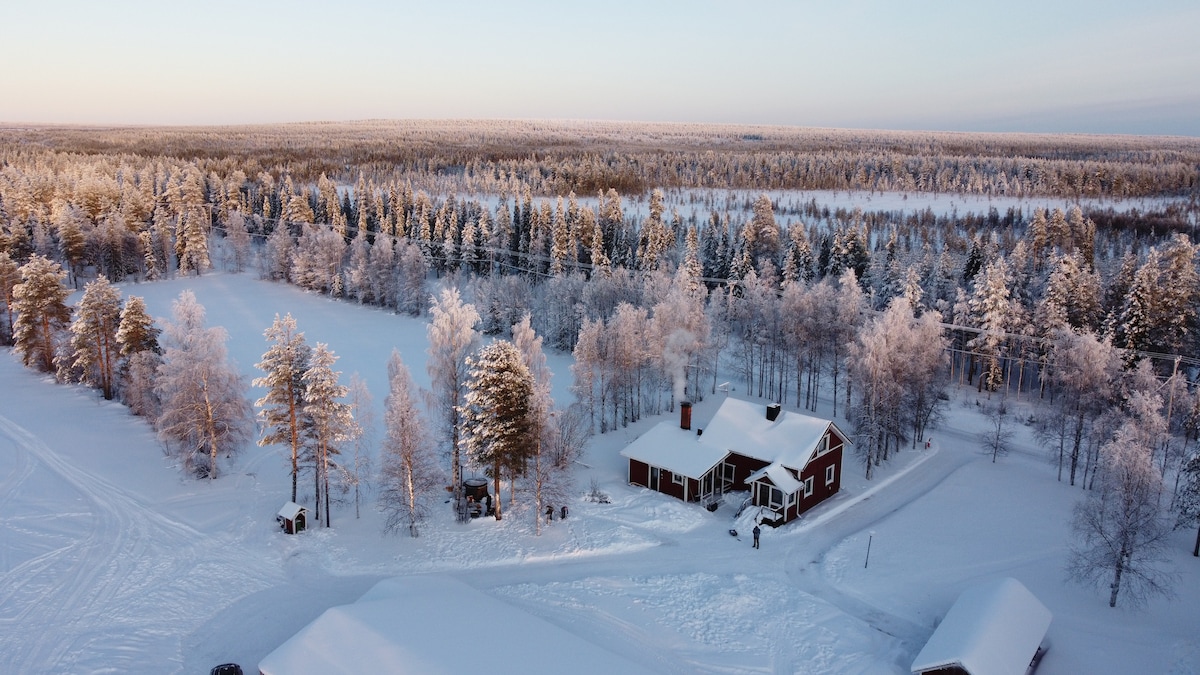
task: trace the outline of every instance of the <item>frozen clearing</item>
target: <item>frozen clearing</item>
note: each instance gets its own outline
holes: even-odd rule
[[[289,496],[290,479],[276,449],[250,446],[216,482],[187,480],[168,462],[146,424],[89,390],[53,384],[6,355],[0,359],[0,566],[0,650],[8,673],[204,673],[217,662],[236,661],[252,672],[259,660],[332,605],[351,603],[382,578],[434,573],[449,576],[619,656],[664,673],[903,673],[962,589],[998,575],[1018,578],[1053,612],[1049,651],[1038,673],[1198,673],[1200,664],[1200,562],[1190,555],[1192,531],[1177,531],[1169,555],[1179,578],[1175,601],[1156,599],[1145,609],[1107,608],[1107,594],[1063,583],[1070,507],[1080,492],[1059,482],[1025,428],[1018,428],[1017,451],[993,464],[973,438],[984,419],[976,413],[974,390],[955,392],[945,429],[935,430],[932,450],[904,450],[868,485],[849,464],[842,493],[789,527],[764,532],[761,551],[727,533],[736,524],[730,505],[714,513],[627,485],[619,449],[662,417],[594,438],[575,478],[580,498],[594,478],[613,503],[572,502],[568,520],[555,522],[535,538],[530,510],[519,503],[499,522],[481,519],[459,527],[441,507],[418,539],[381,535],[382,520],[368,502],[356,521],[352,502],[334,511],[334,528],[287,536],[278,531],[273,515]],[[230,351],[248,377],[266,345],[261,335],[276,313],[292,312],[310,342],[329,342],[344,376],[359,371],[381,405],[386,358],[398,347],[420,385],[424,383],[425,324],[240,276],[214,276],[125,287],[123,292],[145,296],[152,313],[162,318],[181,289],[190,288],[208,309],[209,324],[227,327]],[[567,397],[569,356],[550,355],[556,400]],[[467,647],[480,644],[488,617],[464,616],[461,640]],[[719,394],[695,405],[694,418],[701,425],[715,412]],[[420,621],[422,607],[410,607],[411,620]]]

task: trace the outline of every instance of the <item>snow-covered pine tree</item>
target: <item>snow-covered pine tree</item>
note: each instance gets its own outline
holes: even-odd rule
[[[457,289],[445,289],[439,296],[435,296],[430,310],[432,317],[427,330],[429,343],[427,369],[430,379],[431,414],[435,416],[435,432],[439,441],[443,443],[451,459],[451,476],[456,516],[460,522],[466,522],[467,516],[462,489],[462,462],[460,445],[461,409],[468,374],[467,357],[475,350],[480,338],[475,328],[481,319],[474,305],[463,303]]]
[[[156,422],[160,437],[176,444],[175,451],[188,471],[215,479],[217,472],[217,457],[221,452],[228,456],[239,450],[251,433],[251,409],[244,395],[245,386],[236,369],[229,363],[225,347],[227,333],[220,327],[207,328],[204,324],[205,311],[191,291],[184,291],[172,305],[173,320],[164,327],[165,358],[158,370],[155,390],[163,408]]]
[[[301,447],[301,409],[303,405],[305,384],[302,378],[310,363],[311,349],[305,341],[304,334],[298,331],[296,323],[290,313],[281,318],[277,315],[264,335],[271,344],[256,367],[264,372],[263,376],[253,380],[252,385],[268,390],[254,405],[259,408],[258,416],[263,425],[263,435],[258,445],[287,444],[291,454],[292,502],[296,501]]]
[[[1002,361],[1009,328],[1013,310],[1010,294],[1010,277],[1006,260],[998,258],[986,266],[976,285],[970,301],[970,308],[975,317],[975,323],[984,331],[968,344],[983,353],[984,367],[979,386],[991,392],[996,390],[1003,384],[1004,376]]]
[[[160,330],[156,327],[148,313],[143,298],[130,295],[122,308],[116,337],[120,358],[118,369],[118,380],[121,399],[134,414],[154,420],[158,413],[158,401],[154,391],[154,377],[161,362],[161,348],[158,341]]]
[[[501,520],[500,479],[506,475],[512,480],[525,471],[528,461],[535,456],[538,438],[533,377],[525,365],[520,351],[511,342],[500,340],[482,348],[476,356],[467,358],[468,375],[461,410],[464,445],[471,461],[484,468],[486,474],[493,479],[496,493],[495,518]]]
[[[119,346],[117,336],[122,310],[119,291],[108,282],[107,278],[102,275],[85,286],[83,294],[75,309],[75,315],[70,328],[70,370],[78,373],[81,381],[100,389],[106,401],[114,398]]]
[[[444,474],[438,465],[433,447],[429,439],[424,419],[417,405],[416,389],[409,372],[397,351],[393,351],[388,363],[389,393],[385,402],[384,422],[386,431],[381,448],[381,489],[378,506],[386,514],[385,531],[392,532],[405,526],[413,537],[418,536],[420,524],[428,514],[428,500],[438,491],[444,480]]]
[[[67,275],[58,264],[38,254],[33,254],[27,263],[18,269],[22,280],[13,287],[12,308],[17,315],[13,327],[13,337],[16,351],[21,354],[24,365],[35,367],[44,372],[54,372],[54,358],[57,352],[60,335],[70,323],[71,309],[66,303],[69,291],[63,283]]]
[[[319,519],[323,501],[325,527],[330,527],[330,468],[337,466],[332,456],[340,454],[340,445],[355,434],[357,424],[351,414],[350,405],[342,400],[347,396],[348,389],[339,383],[340,372],[332,369],[338,358],[324,343],[318,343],[312,350],[308,367],[302,376],[304,401],[302,411],[306,441],[310,441],[316,476],[317,492],[315,501]]]

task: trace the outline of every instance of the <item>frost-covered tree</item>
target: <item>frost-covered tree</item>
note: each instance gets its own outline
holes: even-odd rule
[[[1114,608],[1121,597],[1136,605],[1142,605],[1153,595],[1171,595],[1172,574],[1164,568],[1162,552],[1167,543],[1171,528],[1164,518],[1159,505],[1163,489],[1161,477],[1152,462],[1150,440],[1139,419],[1128,419],[1103,448],[1104,465],[1097,485],[1075,508],[1071,526],[1078,541],[1072,546],[1067,565],[1068,576],[1083,584],[1109,589],[1109,606]]]
[[[301,431],[305,384],[302,377],[309,366],[311,351],[291,314],[282,317],[277,316],[264,335],[271,344],[256,367],[264,372],[263,376],[253,380],[253,385],[267,390],[263,397],[254,402],[259,409],[258,416],[263,425],[263,435],[258,445],[287,444],[290,451],[293,503],[297,498],[300,453],[302,444]]]
[[[161,361],[161,349],[158,339],[161,332],[155,325],[146,308],[144,300],[138,296],[129,296],[121,311],[116,337],[119,352],[118,381],[122,400],[133,413],[154,420],[158,413],[158,401],[154,391],[154,376]]]
[[[1178,515],[1177,522],[1177,527],[1192,526],[1197,527],[1196,541],[1193,550],[1193,556],[1200,557],[1200,452],[1196,452],[1184,463],[1180,470],[1181,477],[1176,506]]]
[[[446,449],[451,458],[451,476],[456,516],[464,523],[467,517],[462,489],[462,464],[460,438],[462,423],[461,410],[468,375],[467,358],[475,349],[480,339],[476,330],[480,317],[474,306],[463,302],[457,290],[448,288],[435,297],[430,311],[432,318],[427,330],[429,343],[427,369],[431,383],[431,413],[435,418],[435,433]]]
[[[14,288],[21,281],[20,268],[10,256],[7,251],[0,251],[0,300],[5,304],[6,323],[0,326],[0,344],[11,344],[14,326],[13,322],[14,308]]]
[[[921,321],[914,321],[911,308],[901,295],[894,299],[884,313],[864,327],[855,343],[851,345],[847,362],[854,393],[849,413],[857,435],[856,449],[864,463],[867,479],[873,478],[873,468],[888,458],[891,449],[899,450],[899,443],[909,429],[924,427],[906,419],[906,401],[911,402],[916,396],[907,387],[923,388],[940,363],[946,344],[936,329],[937,320],[934,314],[926,314]],[[936,401],[936,392],[925,390],[923,395]],[[923,410],[909,410],[909,416],[924,415]]]
[[[216,479],[218,454],[224,453],[227,457],[238,451],[251,434],[251,410],[244,394],[245,386],[235,367],[228,360],[225,345],[227,334],[221,327],[205,327],[205,311],[190,291],[184,291],[172,305],[172,319],[164,327],[164,356],[154,389],[163,407],[156,425],[161,438],[176,444],[175,451],[187,471]]]
[[[1013,309],[1010,293],[1011,276],[1006,261],[999,257],[984,268],[982,275],[976,282],[975,290],[970,299],[970,308],[975,318],[975,323],[984,331],[968,344],[983,354],[984,367],[979,386],[995,392],[1004,382],[1002,361],[1006,339],[1005,333],[1009,331]]]
[[[75,315],[70,328],[69,358],[70,370],[77,373],[81,381],[100,389],[105,399],[110,400],[114,399],[119,346],[117,336],[122,310],[120,292],[103,275],[85,285],[83,294],[75,309]]]
[[[57,352],[59,337],[70,323],[71,309],[66,303],[69,291],[64,284],[67,275],[58,264],[36,253],[20,269],[21,282],[13,287],[12,308],[16,314],[13,331],[14,344],[25,365],[35,367],[44,372],[54,372],[54,358]]]
[[[226,239],[232,255],[230,269],[237,274],[245,270],[250,254],[251,239],[247,228],[245,216],[239,210],[234,210],[227,216],[225,224]]]
[[[1055,414],[1063,416],[1064,424],[1055,426],[1062,432],[1057,435],[1059,478],[1061,480],[1065,456],[1069,458],[1069,482],[1074,486],[1089,426],[1111,406],[1120,372],[1120,362],[1116,352],[1106,340],[1101,340],[1089,332],[1078,334],[1068,331],[1060,331],[1053,346],[1053,369],[1049,375],[1049,379],[1058,392],[1058,406]]]
[[[439,490],[444,478],[428,435],[426,425],[417,404],[417,393],[408,370],[397,351],[393,351],[388,363],[389,393],[385,402],[384,422],[386,431],[381,450],[381,487],[379,505],[386,517],[385,528],[389,533],[405,526],[413,537],[418,536],[420,523],[428,516],[428,502]]]
[[[483,347],[476,356],[467,358],[468,377],[461,407],[464,445],[472,462],[484,468],[486,474],[493,479],[496,493],[495,518],[501,520],[500,480],[505,474],[512,480],[525,471],[528,461],[535,456],[538,436],[534,381],[517,347],[510,342],[502,340]]]
[[[352,488],[354,493],[356,519],[360,518],[360,508],[363,489],[369,487],[372,470],[371,447],[375,416],[373,406],[373,400],[366,382],[357,373],[353,373],[349,381],[347,399],[351,416],[356,422],[350,442],[353,456],[348,461],[341,464],[339,473],[342,483],[347,489]]]
[[[304,423],[304,435],[309,447],[315,474],[315,501],[318,518],[323,504],[325,527],[331,527],[330,510],[331,496],[329,490],[331,468],[337,467],[333,456],[339,455],[342,443],[353,437],[356,430],[356,423],[351,414],[350,405],[343,401],[349,390],[339,382],[340,371],[334,371],[333,367],[338,358],[326,344],[318,342],[311,352],[308,367],[302,376],[303,396],[302,419]]]

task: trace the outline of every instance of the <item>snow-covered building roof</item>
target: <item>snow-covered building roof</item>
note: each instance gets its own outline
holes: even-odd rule
[[[450,674],[494,672],[497,666],[520,664],[525,672],[616,673],[650,673],[637,663],[449,577],[420,577],[391,578],[378,583],[355,603],[331,608],[259,662],[259,671],[264,675],[392,673]]]
[[[766,419],[766,408],[761,404],[728,397],[722,404],[704,431],[702,438],[704,443],[771,463],[777,462],[790,468],[801,469],[806,465],[818,448],[822,439],[831,426],[835,427],[831,421],[783,410],[774,421]],[[845,440],[845,434],[838,433]]]
[[[775,420],[767,420],[764,404],[727,397],[701,434],[683,429],[676,422],[661,422],[621,451],[622,456],[693,478],[698,478],[724,459],[730,452],[799,470],[805,466],[819,448],[822,439],[830,427],[837,428],[831,421],[782,410]],[[776,473],[787,473],[781,469]]]
[[[746,480],[747,483],[760,481],[763,477],[767,477],[773,485],[781,490],[786,494],[799,492],[803,488],[803,484],[798,480],[780,463],[776,462],[769,465],[758,471],[751,474]]]
[[[971,675],[1024,675],[1044,638],[1052,618],[1051,612],[1020,582],[1010,577],[972,586],[961,594],[914,661],[911,670],[914,674],[950,667],[959,667]]]
[[[296,516],[302,511],[305,510],[304,507],[294,502],[289,501],[281,508],[277,515],[286,520],[295,520]]]
[[[695,431],[683,430],[676,422],[660,422],[619,452],[622,456],[693,478],[700,478],[728,455],[728,450],[705,442],[706,435],[698,435]]]

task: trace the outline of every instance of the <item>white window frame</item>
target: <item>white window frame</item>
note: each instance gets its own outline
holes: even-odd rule
[[[672,474],[672,483],[678,485],[683,485],[685,481],[684,480],[684,476],[675,472],[671,472]]]
[[[814,482],[813,478],[814,477],[810,476],[804,480],[804,497],[809,497],[813,494]]]
[[[829,435],[827,434],[823,436],[818,445],[816,456],[820,456],[826,454],[830,450]]]
[[[832,464],[826,467],[825,476],[825,486],[831,485],[834,483],[836,474],[836,464]]]
[[[792,492],[787,495],[787,507],[795,506],[798,500],[798,496],[796,492]]]

